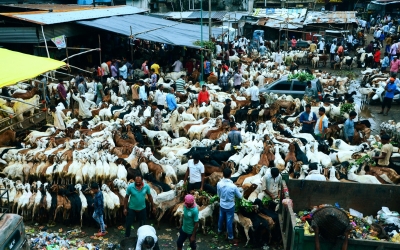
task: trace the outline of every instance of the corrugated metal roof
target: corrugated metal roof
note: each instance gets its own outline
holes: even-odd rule
[[[309,11],[303,23],[305,25],[319,23],[336,23],[338,24],[343,23],[341,24],[348,23],[358,23],[358,21],[356,17],[357,12],[353,11],[337,11],[333,12],[329,11],[325,11],[321,12],[317,11]]]
[[[58,10],[64,10],[62,11],[69,10],[78,10],[91,9],[94,7],[91,5],[87,6],[89,5],[68,4],[50,4],[45,3],[41,4],[1,4],[0,6],[10,7],[17,8],[25,9],[42,10],[48,11],[49,9]],[[109,6],[99,6],[95,8],[106,8]]]
[[[31,12],[9,13],[0,13],[0,15],[5,16],[43,25],[48,24],[64,23],[74,21],[92,19],[106,17],[122,15],[127,15],[140,13],[148,11],[146,10],[131,6],[110,6],[108,7],[101,7],[103,8],[94,7],[82,10],[75,10],[73,11],[69,10],[65,11],[61,10],[57,10],[52,12],[48,12],[37,11]]]
[[[40,43],[44,41],[41,31],[37,30],[37,27],[0,27],[0,43],[20,43],[24,44],[29,43]],[[64,23],[48,26],[44,26],[44,31],[47,42],[52,38],[62,35],[69,37],[78,35],[86,33],[87,28],[73,23]]]
[[[283,28],[294,29],[298,29],[303,27],[302,23],[305,18],[307,13],[307,9],[254,9],[253,16],[261,18],[257,23],[258,25],[265,26],[278,29]]]
[[[228,12],[224,11],[212,11],[211,14],[211,18],[213,19],[217,19],[222,20],[224,17]],[[201,11],[194,11],[190,16],[189,14],[188,19],[197,19],[201,18]],[[203,18],[209,18],[209,12],[207,11],[203,11],[202,14]]]
[[[191,11],[187,11],[183,12],[176,12],[160,13],[152,13],[161,16],[165,17],[163,18],[176,19],[185,19],[189,17],[193,12]]]
[[[247,12],[229,12],[224,16],[223,21],[238,21],[243,17],[241,16],[246,16],[250,14]]]

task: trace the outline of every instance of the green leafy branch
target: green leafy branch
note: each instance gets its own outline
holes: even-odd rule
[[[193,44],[197,46],[202,46],[203,43],[203,48],[208,49],[212,51],[216,50],[215,49],[215,43],[211,41],[206,41],[200,42],[202,41],[198,40],[193,43]]]
[[[289,81],[295,79],[297,79],[302,82],[309,81],[310,81],[316,78],[315,77],[313,74],[311,74],[304,72],[300,72],[295,74],[290,74],[288,75],[288,79]]]
[[[344,103],[346,104],[342,104],[340,108],[340,114],[342,115],[346,113],[348,113],[348,115],[351,111],[355,110],[354,105],[355,104],[349,103]]]

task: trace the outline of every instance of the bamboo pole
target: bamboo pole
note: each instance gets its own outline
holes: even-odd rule
[[[93,49],[86,51],[82,52],[69,56],[69,58],[70,58],[80,55],[86,53],[94,51],[98,51],[101,49],[99,48],[95,48],[97,49]],[[60,60],[62,61],[66,61],[68,58],[64,58],[66,59]]]
[[[71,47],[66,47],[67,49],[78,50],[90,50],[93,48],[87,48]],[[58,47],[51,46],[47,46],[48,49],[49,48],[53,49],[58,49]],[[36,47],[41,48],[45,48],[46,46],[33,46]]]

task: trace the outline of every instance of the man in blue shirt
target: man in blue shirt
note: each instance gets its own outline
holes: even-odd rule
[[[167,93],[166,100],[169,111],[172,111],[176,109],[177,107],[176,99],[175,96],[175,92],[174,88],[171,87],[170,92],[168,95]]]
[[[203,81],[207,82],[208,77],[210,76],[211,70],[211,64],[206,57],[204,60],[204,76]]]
[[[228,241],[234,241],[233,230],[232,226],[234,218],[235,208],[235,197],[241,199],[242,195],[237,187],[230,178],[232,173],[231,169],[225,168],[223,171],[223,176],[224,178],[219,181],[217,185],[217,193],[220,199],[220,207],[218,225],[218,233],[222,233],[224,221],[226,222],[226,226],[228,234]]]
[[[389,111],[391,107],[391,103],[392,103],[397,86],[395,83],[395,77],[391,76],[393,77],[390,77],[389,81],[385,87],[385,91],[386,91],[384,99],[382,105],[382,110],[377,114],[382,114],[385,116],[387,116]],[[387,107],[387,110],[385,114],[384,112],[384,108]]]
[[[344,135],[347,143],[352,144],[352,142],[354,134],[354,123],[353,119],[357,116],[357,113],[355,111],[351,111],[349,115],[349,118],[345,121],[344,126]]]
[[[314,128],[314,124],[316,123],[317,119],[316,115],[315,113],[311,111],[311,105],[309,104],[307,104],[305,108],[306,109],[300,116],[300,123],[304,124],[303,125],[302,128],[301,133],[308,133],[313,134]]]
[[[107,234],[106,229],[105,231],[106,226],[104,223],[103,217],[104,213],[103,214],[104,204],[104,200],[102,192],[99,189],[99,187],[97,183],[92,183],[91,186],[92,192],[95,194],[93,206],[94,208],[93,218],[100,226],[99,234],[95,235],[101,237]]]

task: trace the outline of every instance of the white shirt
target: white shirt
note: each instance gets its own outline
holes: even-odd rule
[[[84,119],[86,118],[90,118],[92,117],[92,113],[91,112],[85,105],[80,97],[80,95],[76,96],[74,95],[76,94],[72,94],[72,98],[76,101],[78,102],[79,106],[79,115],[83,117]]]
[[[255,86],[254,84],[254,86],[250,88],[250,91],[251,101],[259,101],[259,90],[258,86]]]
[[[325,42],[321,41],[317,44],[319,45],[319,50],[324,50],[325,44]]]
[[[66,128],[64,123],[64,119],[66,119],[65,115],[64,114],[61,110],[56,107],[56,111],[53,113],[52,111],[52,115],[54,119],[54,125],[57,129],[64,130]]]
[[[305,180],[324,181],[326,181],[326,177],[324,175],[320,174],[321,173],[317,170],[313,170],[311,171],[310,171],[308,175],[305,178]]]
[[[259,75],[256,79],[259,83],[259,85],[263,86],[264,84],[265,77],[263,75]]]
[[[178,61],[175,61],[173,65],[171,66],[175,68],[173,70],[174,72],[178,72],[182,71],[183,67],[183,65],[181,61],[180,60],[176,60]]]
[[[123,81],[119,81],[119,93],[120,95],[127,94],[127,85],[125,80],[121,80]]]
[[[353,41],[353,35],[348,35],[348,43],[352,43]]]
[[[194,160],[192,159],[188,161],[189,175],[190,180],[189,181],[190,183],[194,183],[201,182],[201,174],[204,174],[205,168],[204,170],[204,165],[203,165],[200,160],[197,164],[194,164]]]
[[[332,44],[330,49],[330,53],[333,54],[337,53],[336,52],[336,44]]]
[[[157,105],[161,105],[164,106],[165,104],[166,98],[163,93],[164,92],[162,92],[158,89],[157,88],[155,95],[155,100],[157,103]]]
[[[262,186],[263,190],[266,190],[275,196],[278,196],[279,192],[281,188],[282,176],[279,174],[275,179],[272,177],[270,167],[262,179]]]
[[[220,54],[222,51],[222,49],[220,45],[218,44],[216,45],[215,46],[216,50],[216,54]]]
[[[92,106],[97,107],[96,103],[93,103],[95,102],[89,100],[86,98],[85,97],[85,102],[83,102],[83,103],[85,107],[85,108],[90,109]]]
[[[104,74],[109,75],[110,73],[109,68],[107,64],[108,63],[103,62],[101,65],[102,70],[103,68]]]
[[[282,54],[280,52],[276,52],[278,53],[275,53],[274,57],[274,61],[279,64],[283,63],[282,62]]]
[[[156,237],[156,232],[155,228],[149,225],[144,225],[140,227],[139,226],[137,233],[138,238],[135,250],[142,250],[142,246],[143,242],[147,236],[151,236],[154,240],[155,245],[156,244],[158,240],[157,235]],[[150,248],[151,250],[155,247],[153,246],[154,247]]]

